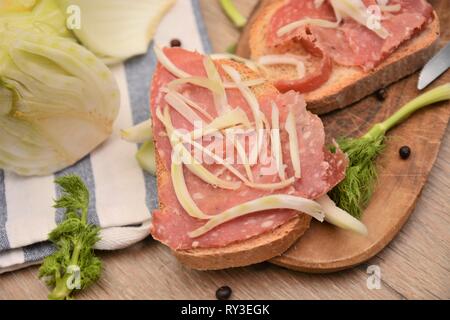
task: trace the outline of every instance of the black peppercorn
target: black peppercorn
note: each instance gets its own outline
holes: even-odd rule
[[[181,47],[181,45],[182,45],[180,40],[178,39],[172,39],[170,42],[170,46],[173,47]]]
[[[230,297],[232,293],[232,291],[230,287],[228,286],[223,286],[218,289],[217,288],[216,294],[216,298],[219,300],[228,300]]]
[[[385,100],[387,96],[387,92],[385,88],[381,88],[383,89],[378,90],[375,95],[376,95],[376,97],[379,101],[383,101]]]
[[[401,158],[405,160],[408,159],[411,153],[411,150],[409,146],[402,146],[399,150],[399,154]]]

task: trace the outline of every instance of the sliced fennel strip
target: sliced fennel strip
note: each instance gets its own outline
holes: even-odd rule
[[[335,21],[335,22],[327,20],[314,18],[303,18],[303,19],[292,22],[284,26],[277,30],[277,37],[281,37],[294,30],[302,26],[307,25],[315,25],[326,28],[337,28],[341,22],[341,20]]]
[[[278,174],[281,180],[285,180],[285,168],[283,162],[282,152],[281,147],[280,130],[279,121],[279,110],[277,105],[272,101],[272,122],[271,139],[272,153],[275,159]]]
[[[200,208],[196,204],[190,195],[188,190],[184,176],[180,153],[184,153],[181,149],[185,148],[180,143],[174,146],[171,167],[171,174],[172,182],[176,196],[184,210],[191,216],[195,218],[202,219],[210,219],[211,217],[202,212]]]
[[[262,78],[258,78],[260,79],[255,79],[245,80],[241,81],[241,84],[248,87],[252,87],[257,86],[263,84],[267,82],[268,81]],[[239,86],[235,83],[229,82],[224,82],[223,85],[225,89],[237,89],[238,87]]]
[[[267,142],[270,138],[271,126],[267,118],[263,112],[261,110],[260,112],[260,116],[263,123],[263,125],[265,129],[265,134],[267,138]]]
[[[244,148],[240,142],[236,139],[233,139],[233,143],[239,157],[243,165],[246,172],[248,178],[250,182],[254,183],[254,179],[252,171],[250,166],[248,156],[247,158],[246,152]]]
[[[325,215],[325,220],[331,224],[343,229],[350,230],[359,234],[366,236],[368,235],[368,231],[366,226],[362,222],[355,218],[345,211],[336,206],[336,204],[330,199],[328,195],[325,195],[320,198],[315,200],[320,204]]]
[[[235,83],[249,105],[252,111],[253,116],[255,121],[255,125],[257,132],[257,145],[256,147],[258,151],[257,154],[257,158],[261,151],[264,131],[263,128],[263,123],[261,117],[261,112],[259,103],[257,99],[250,89],[242,84],[241,79],[239,72],[235,69],[226,65],[221,66],[224,70],[232,80]]]
[[[281,37],[298,28],[305,25],[315,25],[326,28],[337,28],[341,22],[343,17],[350,17],[355,21],[376,33],[380,38],[385,39],[391,34],[383,27],[380,25],[377,29],[375,23],[371,27],[370,22],[371,17],[364,3],[360,0],[330,0],[330,3],[334,10],[337,20],[334,22],[328,20],[312,18],[306,18],[292,22],[284,26],[277,30],[277,36]],[[393,12],[400,10],[396,5],[391,6],[384,6],[380,7],[380,11]]]
[[[209,80],[213,81],[218,83],[220,88],[220,92],[218,93],[213,92],[213,98],[214,102],[218,115],[222,115],[225,112],[229,111],[228,101],[225,89],[223,85],[221,77],[214,63],[209,56],[205,56],[203,62],[206,73]]]
[[[261,56],[258,61],[260,65],[282,65],[280,64],[292,65],[296,67],[297,74],[297,78],[300,79],[304,78],[306,72],[305,68],[305,64],[303,62],[300,58],[293,55],[287,54],[282,54],[278,55],[271,55]]]
[[[224,167],[248,186],[255,189],[268,190],[276,190],[285,188],[294,182],[294,179],[288,179],[284,181],[275,183],[255,183],[250,181],[235,168],[225,160],[193,140],[187,135],[181,134],[175,130],[171,122],[168,112],[163,116],[158,108],[157,111],[157,118],[163,123],[166,128],[167,133],[171,139],[171,141],[178,142],[178,138],[184,143],[188,143],[205,154]],[[207,170],[192,156],[188,150],[184,148],[186,154],[186,158],[190,160],[183,163],[189,168],[189,163],[200,166],[200,168],[194,168],[198,171],[192,172],[209,184],[216,185],[224,189],[223,182],[236,185],[239,182],[229,182],[218,178]],[[219,180],[214,183],[204,180],[207,178],[212,179],[212,177],[205,177],[206,173],[201,168],[203,168],[215,178]],[[202,177],[197,174],[199,170],[202,170]],[[236,188],[225,188],[228,189],[238,189]],[[221,181],[221,184],[217,183]]]
[[[227,53],[221,53],[219,54],[211,54],[210,56],[212,60],[229,60],[239,62],[245,64],[248,68],[252,70],[252,71],[259,72],[259,67],[254,61],[247,59],[241,57],[233,54]]]
[[[194,141],[188,137],[180,135],[180,137],[184,143],[188,143],[190,144],[195,148],[201,151],[210,157],[218,163],[222,165],[227,168],[227,170],[234,174],[237,177],[241,180],[245,182],[248,181],[240,172],[225,160],[217,155],[206,148],[205,148],[200,144]]]
[[[161,48],[157,45],[154,46],[154,51],[157,58],[159,62],[163,67],[175,76],[179,78],[187,78],[191,77],[191,75],[177,67],[175,64],[173,64],[171,60],[167,57],[162,48]]]
[[[283,189],[291,185],[295,182],[295,177],[290,177],[279,182],[269,183],[256,183],[250,182],[245,185],[247,185],[255,189],[263,190],[267,190],[271,191]]]
[[[176,95],[174,93],[168,92],[170,93],[166,94],[164,98],[166,102],[182,116],[192,124],[198,123],[203,124],[203,121],[200,116],[199,116],[181,99]]]
[[[222,129],[239,124],[249,125],[249,121],[244,111],[240,108],[236,108],[228,112],[223,116],[217,118],[203,128],[196,129],[190,133],[191,139],[196,140],[203,136],[217,132],[218,132]],[[196,121],[202,121],[192,110],[187,108],[187,105],[183,105],[181,101],[170,92],[165,97],[165,99],[172,107],[193,124]],[[253,176],[245,150],[238,141],[234,141],[234,144],[248,176],[250,182],[253,182]]]
[[[222,129],[233,126],[242,125],[247,128],[251,126],[250,122],[246,114],[242,109],[238,107],[229,111],[221,117],[215,119],[214,121],[207,125],[207,127]],[[233,138],[232,142],[245,169],[247,175],[250,182],[254,181],[253,175],[245,149],[239,141]],[[229,142],[229,137],[226,133],[225,137]],[[194,140],[195,140],[195,135],[193,136]]]
[[[323,222],[324,216],[320,204],[312,200],[295,196],[287,195],[270,195],[238,205],[212,217],[205,225],[189,233],[189,237],[194,238],[198,237],[227,222],[251,213],[275,209],[290,209],[305,213],[310,215],[319,221]]]
[[[219,164],[223,165],[226,169],[232,173],[238,178],[246,185],[255,189],[268,190],[273,190],[282,189],[286,187],[295,181],[291,179],[286,180],[281,183],[255,183],[250,181],[244,176],[235,168],[225,160],[212,152],[206,148],[205,148],[200,144],[194,141],[188,137],[180,135],[180,137],[184,143],[189,143],[195,148],[201,151],[210,157]]]
[[[314,6],[316,9],[321,7],[325,0],[314,0]]]
[[[136,159],[142,169],[154,175],[156,174],[155,147],[154,142],[152,141],[146,141],[141,146],[136,154]]]
[[[120,133],[121,134],[121,138],[129,142],[138,143],[145,143],[143,142],[149,141],[153,139],[153,134],[152,123],[151,119],[144,121],[130,128],[126,129],[122,129]]]
[[[189,170],[195,175],[207,183],[212,185],[217,186],[223,189],[235,190],[239,188],[241,184],[240,182],[227,181],[219,178],[206,169],[204,166],[199,163],[183,145],[181,145],[178,147],[182,155],[182,159],[185,160],[184,163]],[[155,111],[158,118],[165,127],[167,133],[171,144],[173,149],[180,141],[180,137],[177,133],[171,122],[168,108],[166,107],[164,110],[164,116],[159,108]]]
[[[395,4],[397,5],[379,5],[381,11],[386,12],[397,12],[401,10],[401,5],[399,4]]]
[[[167,84],[167,87],[171,90],[177,91],[178,86],[186,84],[191,84],[197,86],[202,87],[211,91],[216,94],[220,94],[222,90],[220,83],[211,80],[206,78],[194,76],[195,77],[190,77],[178,79],[174,80]]]
[[[250,123],[244,111],[240,108],[236,108],[216,118],[202,128],[194,129],[190,134],[191,139],[196,140],[200,138],[220,131],[228,128],[237,127],[238,125],[242,125],[245,127],[250,127]]]
[[[289,138],[290,154],[291,160],[294,170],[294,174],[295,178],[300,179],[301,177],[301,169],[300,154],[300,150],[298,142],[298,135],[295,117],[294,115],[294,111],[290,105],[289,110],[287,118],[285,124],[285,130],[287,131]]]
[[[181,100],[185,102],[185,103],[196,111],[200,113],[206,118],[210,121],[212,121],[213,117],[199,105],[187,97],[180,93],[174,90],[169,89],[165,87],[161,88],[161,92],[166,93],[171,93]]]
[[[371,16],[362,0],[330,0],[330,3],[334,10],[337,17],[343,18],[344,17],[350,17],[355,21],[371,30],[377,34],[380,38],[385,39],[391,34],[380,24],[378,28],[374,27],[378,24],[373,23],[373,26],[370,25]]]

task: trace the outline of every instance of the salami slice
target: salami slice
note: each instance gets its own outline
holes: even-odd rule
[[[284,26],[292,22],[306,18],[322,19],[334,22],[336,19],[333,8],[326,0],[318,9],[315,5],[314,0],[291,0],[275,12],[277,13],[272,16],[267,37],[268,45],[271,46],[275,46],[298,37],[303,38],[307,33],[307,26],[303,26],[294,30],[287,34],[280,37],[277,34],[278,30]]]
[[[269,46],[275,46],[285,42],[312,35],[315,39],[316,45],[325,53],[330,56],[336,63],[347,66],[358,66],[367,71],[374,68],[399,47],[403,43],[411,38],[423,29],[433,18],[432,7],[424,0],[390,0],[388,5],[400,5],[401,10],[393,12],[383,12],[381,18],[381,25],[389,32],[389,36],[384,40],[366,26],[356,22],[350,18],[345,18],[338,28],[326,28],[314,25],[300,27],[281,37],[277,37],[277,31],[282,27],[294,21],[309,18],[318,18],[331,21],[337,21],[330,3],[326,2],[317,9],[314,5],[314,0],[291,0],[277,11],[272,17],[267,41]],[[377,4],[376,0],[363,0],[368,9]]]
[[[390,34],[387,39],[383,40],[370,30],[364,26],[358,24],[352,20],[346,20],[342,26],[342,31],[345,35],[347,42],[352,50],[355,63],[360,66],[365,70],[369,70],[375,67],[399,47],[404,42],[410,39],[422,29],[432,18],[432,7],[426,1],[418,0],[391,0],[390,5],[400,4],[402,9],[398,12],[385,14],[381,24]],[[337,53],[336,59],[342,59]]]
[[[306,93],[314,90],[318,88],[328,81],[332,71],[332,62],[331,58],[327,55],[323,55],[320,63],[315,70],[310,70],[306,76],[301,79],[287,80],[279,80],[275,82],[275,86],[279,91],[284,93],[293,90],[302,93]]]
[[[220,247],[257,236],[274,229],[295,217],[298,213],[291,210],[273,210],[254,213],[230,221],[197,238],[189,238],[188,233],[202,226],[205,222],[188,215],[178,202],[171,179],[161,179],[158,187],[160,202],[167,204],[159,210],[154,211],[151,232],[153,236],[173,249],[203,248]],[[306,105],[301,95],[292,91],[285,94],[272,94],[260,97],[259,101],[262,113],[271,122],[271,107],[273,102],[279,107],[280,129],[284,127],[289,109],[295,110],[295,115],[301,163],[302,177],[294,184],[276,193],[295,195],[314,199],[326,193],[344,178],[347,161],[342,153],[331,154],[324,150],[325,136],[323,125],[320,119],[306,110]],[[237,190],[226,190],[209,185],[185,168],[184,173],[187,186],[192,198],[201,210],[210,215],[215,215],[242,203],[274,193],[273,191],[253,189],[244,184]],[[164,105],[164,94],[160,89],[175,77],[159,64],[151,87],[151,107],[157,150],[164,166],[169,170],[171,161],[171,146],[162,125],[155,115],[157,108]],[[178,48],[165,49],[166,55],[177,67],[194,76],[204,76],[205,72],[202,65],[203,56]],[[184,87],[184,93],[189,95],[190,99],[201,105],[210,113],[216,115],[212,95],[204,89],[191,85]],[[251,168],[256,183],[269,183],[279,181],[278,172],[266,164],[259,162]],[[237,89],[227,89],[228,102],[231,108],[241,107],[248,115],[249,119],[253,121],[250,107]],[[289,138],[285,130],[280,130],[280,137],[287,176],[293,176],[292,164],[289,159]],[[218,174],[221,179],[239,181],[226,170],[221,170],[219,165],[205,164],[206,168]],[[190,128],[185,119],[174,111],[170,114],[175,128]],[[245,174],[242,165],[236,165],[237,169]],[[274,156],[268,152],[269,158]],[[267,138],[265,146],[269,143]]]

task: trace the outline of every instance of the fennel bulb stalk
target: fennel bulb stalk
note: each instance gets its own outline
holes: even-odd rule
[[[376,182],[377,176],[375,160],[384,148],[385,136],[386,132],[404,121],[415,112],[420,109],[434,103],[450,99],[450,83],[447,83],[425,93],[412,100],[401,108],[390,117],[383,122],[375,124],[366,134],[359,138],[345,138],[338,141],[341,150],[347,154],[349,159],[349,166],[347,170],[345,179],[330,192],[330,196],[338,206],[357,218],[361,217],[363,209],[368,203],[371,197]]]
[[[247,19],[241,14],[232,1],[233,0],[220,0],[220,4],[223,10],[228,17],[233,23],[236,27],[240,29],[244,27],[247,23]]]

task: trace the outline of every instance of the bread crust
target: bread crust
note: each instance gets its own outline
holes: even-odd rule
[[[344,107],[360,100],[376,91],[417,71],[430,59],[437,50],[440,31],[439,19],[435,11],[434,13],[435,19],[421,32],[403,44],[378,66],[369,72],[365,72],[358,67],[347,67],[334,64],[332,74],[329,80],[319,88],[311,92],[304,94],[308,109],[317,114],[323,114]],[[265,37],[272,16],[283,4],[284,0],[263,0],[259,7],[255,10],[250,22],[240,39],[237,54],[256,60],[260,56],[279,51],[273,51],[265,46]],[[281,49],[284,51],[291,49],[296,53],[295,44],[290,47]],[[279,72],[286,74],[285,69]]]
[[[246,266],[266,261],[275,257],[279,256],[292,246],[305,232],[309,227],[311,217],[305,214],[301,214],[272,231],[244,241],[236,243],[220,248],[195,249],[174,251],[174,254],[180,262],[193,269],[200,270],[215,270]]]
[[[181,263],[190,268],[200,270],[216,270],[250,265],[262,262],[281,255],[302,236],[309,227],[311,219],[309,215],[299,213],[298,215],[284,224],[273,230],[249,239],[218,248],[198,248],[186,250],[172,250],[173,254]],[[165,166],[156,151],[156,175],[158,188],[171,181],[170,171]],[[220,60],[219,64],[226,64],[230,65],[240,72],[242,79],[247,79],[258,78],[258,75],[242,64],[226,60]],[[258,97],[268,94],[279,93],[269,82],[252,88],[253,93]],[[159,198],[159,206],[162,211],[170,203],[165,203],[163,199]]]

